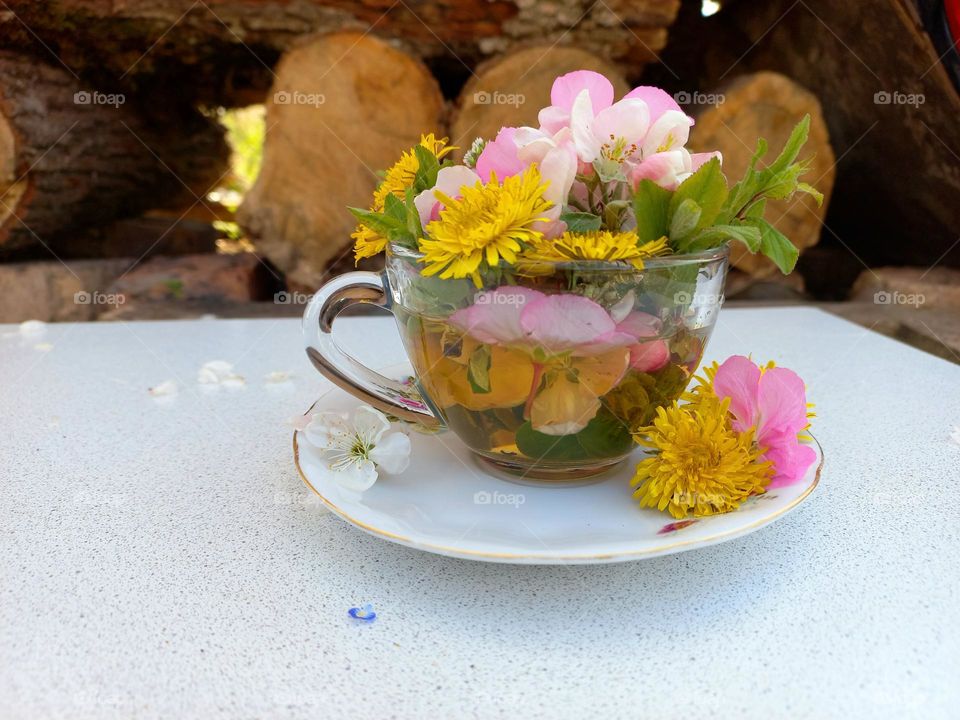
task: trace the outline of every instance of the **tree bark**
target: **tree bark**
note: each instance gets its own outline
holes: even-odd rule
[[[713,78],[732,72],[766,69],[780,71],[818,94],[838,159],[837,182],[828,223],[830,232],[838,238],[838,250],[852,258],[855,266],[886,264],[944,264],[960,266],[960,246],[956,243],[960,217],[960,96],[942,65],[938,52],[917,16],[915,3],[904,0],[875,0],[867,10],[859,3],[824,0],[749,2],[742,0],[726,5],[713,19],[741,33],[742,46],[733,50],[732,57],[707,68]]]
[[[436,73],[459,85],[482,60],[530,43],[569,44],[623,64],[634,74],[658,56],[680,4],[678,0],[554,0],[548,3],[525,0],[410,0],[398,3],[391,0],[229,0],[55,0],[39,3],[34,0],[5,0],[6,13],[0,12],[0,43],[9,48],[28,49],[49,61],[51,49],[73,71],[90,78],[105,88],[118,81],[141,89],[178,90],[196,100],[230,105],[253,101],[248,96],[267,89],[272,79],[270,71],[280,55],[308,35],[349,30],[375,33],[435,66]]]
[[[164,201],[177,203],[205,192],[225,166],[226,150],[221,131],[199,116],[160,134],[146,123],[123,95],[89,91],[65,69],[46,65],[9,53],[0,53],[0,254],[44,244],[54,251],[66,237],[85,227],[137,214],[148,208],[162,206]]]

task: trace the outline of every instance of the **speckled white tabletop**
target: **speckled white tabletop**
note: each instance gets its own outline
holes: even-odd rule
[[[814,427],[827,457],[819,491],[793,514],[753,535],[702,550],[626,564],[586,567],[501,566],[429,555],[366,536],[325,511],[301,483],[292,462],[288,417],[303,412],[326,386],[300,350],[298,320],[214,321],[51,325],[42,337],[21,337],[16,326],[0,326],[0,718],[543,718],[955,718],[960,716],[960,502],[960,448],[949,439],[960,418],[960,368],[812,309],[726,310],[706,354],[711,359],[746,351],[796,369],[807,381],[819,415]],[[385,365],[403,358],[391,319],[342,319],[336,331],[361,359]],[[198,367],[210,359],[228,359],[247,380],[244,386],[203,388],[195,384]],[[372,602],[379,618],[367,626],[346,617],[348,607]],[[147,389],[169,379],[179,383],[176,395],[154,398]],[[266,383],[265,374],[291,370],[290,382]]]

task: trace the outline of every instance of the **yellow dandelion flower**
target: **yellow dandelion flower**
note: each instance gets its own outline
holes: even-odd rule
[[[496,267],[501,258],[512,265],[524,247],[542,238],[542,233],[531,226],[547,219],[545,213],[553,204],[543,197],[549,183],[543,181],[536,166],[532,165],[521,174],[506,178],[501,185],[494,176],[489,183],[462,188],[462,196],[455,199],[436,191],[436,196],[444,205],[438,219],[430,222],[420,243],[425,268],[422,273],[427,276],[438,274],[441,279],[472,277],[477,287],[481,285],[479,269],[484,260],[489,267]]]
[[[653,424],[642,429],[637,439],[639,444],[654,451],[653,455],[638,463],[632,485],[636,488],[634,495],[643,507],[655,507],[661,511],[666,510],[675,518],[710,515],[734,510],[751,494],[763,493],[773,474],[772,463],[758,460],[762,452],[753,441],[753,430],[742,433],[735,432],[729,425],[727,416],[729,400],[719,401],[715,396],[703,394],[695,402],[658,409]]]
[[[610,262],[623,261],[638,269],[642,269],[644,259],[669,251],[666,237],[641,244],[635,231],[613,232],[606,229],[582,233],[566,232],[560,237],[552,240],[542,238],[521,255],[521,264],[529,269],[535,270],[539,264],[577,260],[593,260]]]
[[[406,190],[414,184],[419,164],[413,149],[403,152],[401,157],[385,174],[383,179],[374,192],[371,212],[379,213],[383,212],[387,195],[392,194],[401,199],[405,198]],[[362,224],[359,224],[351,235],[354,241],[355,260],[376,255],[385,250],[387,239],[376,231]],[[432,134],[422,135],[419,145],[427,149],[440,159],[456,148],[447,145],[447,138],[438,139]]]

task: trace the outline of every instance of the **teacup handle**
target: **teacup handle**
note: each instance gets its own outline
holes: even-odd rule
[[[327,281],[313,296],[306,307],[302,322],[306,352],[311,361],[321,374],[345,391],[387,414],[431,428],[441,427],[441,422],[426,403],[412,396],[408,388],[398,382],[370,369],[339,348],[332,335],[333,321],[344,309],[357,304],[373,305],[391,310],[392,300],[382,275],[370,272],[357,271],[344,274]]]

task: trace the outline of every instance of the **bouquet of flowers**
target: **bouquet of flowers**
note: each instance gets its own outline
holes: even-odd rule
[[[721,153],[690,153],[685,147],[693,121],[665,91],[655,87],[637,87],[615,103],[612,83],[600,74],[581,70],[557,78],[551,90],[551,105],[539,111],[540,127],[503,127],[493,140],[476,139],[458,165],[449,158],[455,148],[429,134],[386,172],[369,210],[351,209],[360,224],[354,234],[356,259],[377,255],[390,243],[420,251],[425,274],[448,278],[471,277],[479,288],[483,275],[548,260],[615,261],[641,268],[645,258],[658,255],[699,253],[735,241],[772,259],[784,274],[793,270],[799,251],[763,217],[767,200],[787,198],[800,191],[823,201],[819,192],[799,180],[809,163],[796,161],[808,134],[808,116],[797,125],[779,156],[764,168],[757,167],[768,147],[761,138],[745,176],[730,188],[721,168]]]
[[[797,412],[778,439],[781,455],[758,443],[758,427],[737,421],[729,402],[704,390],[677,403],[698,366],[722,300],[729,243],[736,242],[771,259],[786,274],[793,269],[799,252],[764,216],[767,201],[805,192],[822,201],[817,190],[799,180],[809,163],[797,160],[808,133],[809,117],[798,123],[778,157],[761,167],[768,146],[761,138],[743,179],[728,185],[719,152],[691,153],[685,148],[693,121],[665,91],[640,86],[615,102],[613,85],[597,72],[579,71],[557,78],[551,90],[551,105],[539,111],[539,127],[503,127],[493,139],[476,139],[457,164],[448,141],[428,134],[384,174],[369,209],[350,208],[359,223],[353,235],[357,260],[388,250],[387,277],[393,308],[421,389],[442,421],[481,457],[510,472],[544,478],[587,476],[620,461],[639,440],[654,451],[654,459],[674,457],[671,443],[683,435],[710,462],[722,460],[711,480],[719,495],[674,483],[683,474],[640,463],[637,497],[677,515],[726,511],[779,476],[775,458],[797,458]],[[793,465],[782,474],[797,475]]]

